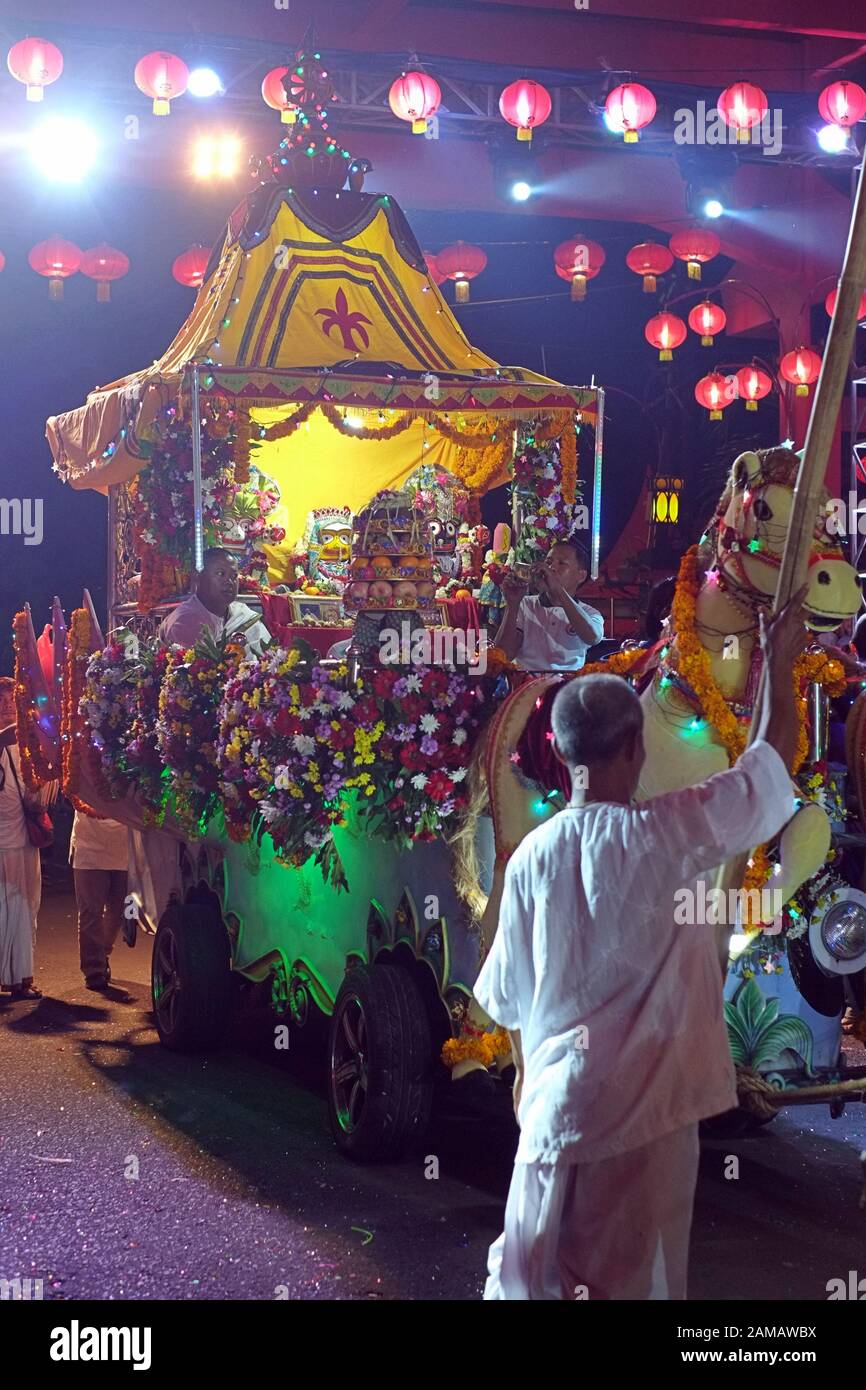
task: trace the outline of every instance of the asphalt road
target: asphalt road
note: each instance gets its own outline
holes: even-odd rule
[[[0,1003],[0,1278],[42,1278],[46,1299],[477,1299],[482,1291],[487,1247],[499,1231],[516,1135],[504,1087],[482,1107],[459,1101],[456,1087],[446,1086],[424,1154],[390,1166],[358,1167],[338,1156],[327,1129],[322,1049],[293,1039],[288,1053],[274,1051],[272,1022],[247,1020],[237,1026],[226,1049],[203,1058],[174,1055],[160,1048],[149,1014],[149,939],[130,949],[120,942],[112,962],[117,989],[106,997],[86,991],[77,968],[74,904],[68,893],[46,895],[36,949],[41,1002]],[[825,1299],[827,1279],[866,1272],[866,1212],[858,1209],[861,1180],[858,1153],[866,1144],[866,1107],[859,1105],[832,1121],[825,1106],[792,1109],[752,1137],[712,1141],[703,1147],[691,1260],[691,1299]],[[739,1177],[725,1177],[729,1154],[739,1157]],[[426,1177],[429,1155],[438,1158],[439,1179]]]

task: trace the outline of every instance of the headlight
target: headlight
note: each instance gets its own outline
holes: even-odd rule
[[[817,963],[829,974],[852,974],[866,967],[866,894],[856,889],[845,886],[837,889],[821,898],[813,910],[809,925],[810,946]]]

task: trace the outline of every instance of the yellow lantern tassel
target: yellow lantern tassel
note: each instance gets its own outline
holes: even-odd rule
[[[688,270],[688,277],[692,279],[700,281],[701,279],[701,267],[699,262],[690,260],[687,264]]]
[[[160,116],[170,114],[170,105],[169,100],[162,98],[155,98],[153,102],[153,114]]]
[[[801,383],[796,386],[795,394],[798,396],[809,396],[809,389],[808,384]]]
[[[586,289],[587,283],[586,276],[579,273],[573,275],[571,286],[571,299],[575,301],[583,301],[586,297]]]
[[[58,300],[62,299],[64,295],[63,282],[61,278],[53,277],[49,279],[49,298],[53,300]]]
[[[657,279],[655,275],[648,274],[643,277],[643,289],[644,293],[655,293],[657,288]]]
[[[99,281],[97,284],[97,292],[96,297],[98,302],[110,302],[110,285],[108,281]]]
[[[637,143],[639,138],[638,130],[627,129],[624,133],[624,143]]]
[[[711,410],[709,415],[710,420],[721,420],[723,417],[723,412],[720,410]]]
[[[659,353],[659,360],[663,362],[672,360],[673,354],[671,349],[662,349]]]
[[[746,401],[746,411],[757,411],[758,407],[758,401],[750,399]]]
[[[413,120],[411,128],[413,134],[417,135],[421,135],[425,133],[427,126],[427,122],[426,118],[421,118]]]
[[[517,127],[517,140],[523,142],[531,142],[532,138],[532,131],[531,127]]]
[[[296,124],[296,111],[292,108],[284,108],[281,113],[281,122],[285,124]]]
[[[701,340],[702,346],[707,347],[713,346],[714,341],[714,337],[707,335],[702,335]]]
[[[461,303],[465,303],[469,301],[469,281],[466,279],[458,279],[455,283],[456,287],[455,294],[456,302]]]

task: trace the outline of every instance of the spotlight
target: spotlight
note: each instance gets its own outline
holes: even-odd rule
[[[93,130],[82,121],[73,117],[54,117],[40,124],[32,134],[29,141],[31,158],[39,172],[49,180],[70,183],[79,182],[94,165],[99,147],[99,142]]]
[[[237,175],[240,163],[241,143],[236,137],[225,137],[211,138],[200,139],[195,148],[193,164],[193,173],[199,179],[231,178]]]
[[[200,67],[192,70],[189,75],[187,89],[191,95],[200,98],[206,98],[211,97],[223,90],[222,84],[219,75],[212,69],[205,67]]]
[[[347,414],[345,417],[345,422],[349,428],[357,430],[362,428],[364,424],[363,417],[356,414]]]
[[[521,202],[525,202],[532,196],[533,190],[530,184],[524,180],[517,180],[512,184],[511,191],[511,197],[516,201]]]
[[[820,128],[817,133],[817,140],[820,147],[825,153],[841,153],[849,148],[849,135],[847,129],[841,127],[834,124],[829,124]]]
[[[712,197],[705,201],[703,209],[704,215],[708,218],[715,219],[723,215],[725,209],[721,201],[718,198]]]

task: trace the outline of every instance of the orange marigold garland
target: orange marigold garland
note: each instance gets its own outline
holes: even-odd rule
[[[452,1068],[458,1063],[465,1060],[476,1060],[489,1067],[499,1057],[511,1053],[511,1043],[507,1030],[497,1026],[493,1031],[483,1031],[464,1021],[460,1036],[446,1041],[441,1050],[441,1059],[447,1067]]]
[[[70,623],[63,683],[63,706],[61,730],[62,758],[61,789],[76,810],[102,820],[93,809],[77,795],[75,788],[80,785],[81,739],[90,736],[78,708],[83,691],[90,644],[90,622],[87,610],[82,608],[73,611]],[[94,772],[94,784],[99,791],[110,799],[112,794],[97,768]]]

